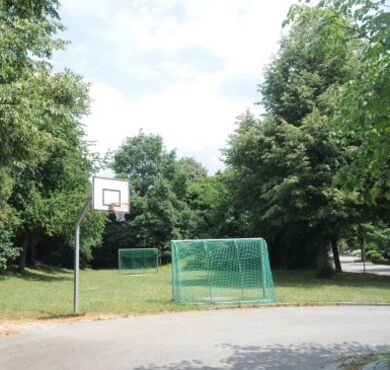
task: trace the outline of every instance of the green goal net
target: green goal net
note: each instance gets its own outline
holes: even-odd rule
[[[129,248],[125,249],[118,249],[118,259],[119,271],[120,273],[137,274],[142,274],[150,272],[158,272],[159,259],[158,258],[159,254],[157,248]]]
[[[267,244],[265,240],[260,238],[252,239],[225,239],[203,240],[182,240],[172,241],[172,293],[175,300],[181,303],[201,304],[214,303],[266,303],[273,302],[275,298],[273,280],[269,260]]]

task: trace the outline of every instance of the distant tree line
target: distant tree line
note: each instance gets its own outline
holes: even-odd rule
[[[332,269],[328,255],[333,252],[335,268],[339,270],[338,249],[341,242],[361,246],[366,240],[371,254],[384,257],[390,249],[390,52],[390,17],[384,0],[321,0],[316,7],[301,4],[292,7],[285,23],[290,28],[280,43],[279,50],[265,69],[259,87],[259,100],[266,113],[259,118],[246,111],[238,118],[236,128],[222,151],[226,169],[210,176],[202,165],[191,158],[178,158],[175,151],[167,150],[161,136],[142,133],[125,139],[108,164],[116,176],[130,180],[131,212],[123,223],[116,223],[113,216],[89,212],[82,226],[82,262],[84,266],[116,267],[118,247],[159,247],[163,262],[170,262],[170,243],[172,239],[247,237],[264,236],[269,242],[272,266],[293,268],[317,268],[319,275],[328,275]],[[21,270],[37,261],[60,266],[72,266],[74,223],[84,201],[91,191],[89,177],[104,165],[99,157],[91,152],[80,120],[89,110],[88,86],[81,77],[69,71],[53,73],[50,61],[52,53],[66,44],[55,36],[62,29],[56,0],[0,1],[0,272],[16,261]]]
[[[114,156],[111,166],[118,177],[128,179],[130,183],[131,195],[131,211],[124,223],[115,223],[113,215],[108,222],[103,237],[103,247],[94,249],[93,267],[111,267],[117,264],[117,248],[140,247],[159,247],[162,262],[170,262],[170,254],[171,240],[178,239],[205,238],[222,238],[231,236],[245,235],[245,223],[238,212],[234,209],[230,192],[225,174],[220,172],[212,176],[207,176],[207,171],[202,165],[191,158],[185,158],[177,159],[175,151],[168,151],[164,146],[162,137],[157,135],[147,135],[141,132],[136,136],[127,138]]]

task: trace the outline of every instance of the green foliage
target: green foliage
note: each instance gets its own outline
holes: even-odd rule
[[[355,249],[357,250],[355,250],[350,254],[354,257],[361,257],[361,250],[359,249]]]
[[[19,251],[22,243],[24,252],[40,243],[46,244],[50,238],[56,238],[56,243],[69,246],[79,205],[83,203],[90,190],[88,179],[94,169],[94,162],[84,141],[84,132],[79,120],[87,111],[89,103],[88,86],[80,77],[68,71],[62,73],[52,74],[50,60],[52,52],[66,45],[63,41],[55,38],[55,34],[63,29],[57,10],[60,3],[56,0],[15,0],[9,1],[1,0],[0,5],[0,139],[2,144],[0,148],[0,224],[1,234],[0,249],[4,260],[11,261]],[[100,215],[94,218],[98,221],[85,235],[84,244],[85,255],[92,254],[85,248],[99,242],[103,219]]]
[[[207,176],[207,169],[199,163],[192,158],[186,157],[182,158],[177,161],[177,166],[178,172],[179,172],[183,173],[188,182],[195,183],[205,179]]]
[[[185,157],[180,159],[176,162],[174,178],[172,184],[173,190],[180,200],[188,201],[189,190],[192,185],[201,182],[207,178],[207,170],[201,164],[197,162],[192,158]]]
[[[195,228],[196,221],[193,212],[188,206],[186,202],[188,184],[204,174],[203,169],[199,164],[192,160],[188,159],[177,161],[175,152],[166,150],[161,137],[156,135],[146,135],[142,131],[136,136],[127,138],[114,156],[112,167],[119,177],[129,179],[131,186],[131,212],[126,222],[119,224],[112,222],[108,224],[105,232],[103,248],[95,253],[95,266],[111,266],[116,265],[117,248],[152,247],[158,248],[163,262],[169,261],[170,255],[170,241],[173,239],[188,238]]]
[[[141,130],[138,135],[126,139],[119,150],[115,154],[112,167],[116,174],[129,179],[133,191],[138,195],[143,196],[154,186],[154,182],[160,178],[166,179],[170,181],[174,180],[176,153],[173,151],[168,152],[164,147],[162,137],[157,135],[145,135]]]
[[[18,249],[15,249],[11,241],[14,235],[14,231],[18,224],[18,219],[10,207],[4,207],[0,215],[0,269],[0,273],[7,269],[7,265],[16,258],[19,253]]]
[[[9,1],[1,0],[0,5],[0,134],[2,144],[0,150],[1,165],[8,166],[25,159],[38,158],[42,155],[42,148],[50,137],[38,129],[37,125],[39,122],[44,104],[40,94],[42,89],[37,89],[41,82],[42,76],[47,74],[49,70],[48,60],[54,50],[63,46],[63,41],[52,39],[56,32],[62,29],[57,12],[58,0],[44,0],[36,1],[30,0],[16,1]]]
[[[294,22],[289,33],[282,41],[278,54],[265,70],[265,79],[260,88],[263,104],[267,112],[264,119],[258,120],[248,113],[239,118],[238,126],[225,151],[226,162],[233,175],[232,188],[235,195],[235,203],[240,210],[248,213],[249,229],[268,238],[273,246],[279,249],[279,261],[294,266],[311,266],[315,261],[321,275],[329,275],[327,247],[331,239],[338,238],[341,231],[360,217],[356,194],[347,194],[333,184],[334,176],[345,161],[345,148],[339,142],[330,139],[330,121],[337,99],[337,89],[359,71],[359,62],[354,56],[354,47],[346,28],[338,36],[343,42],[343,47],[331,42],[323,44],[318,32],[323,26],[323,9],[305,8],[304,16],[305,22]]]
[[[307,7],[301,16],[305,21],[297,21],[292,24],[290,32],[281,41],[280,48],[276,57],[264,70],[264,83],[259,87],[262,94],[262,103],[269,114],[280,120],[284,120],[293,125],[298,126],[302,124],[302,120],[316,108],[320,109],[324,113],[329,113],[333,108],[334,95],[337,88],[355,75],[359,66],[353,54],[353,49],[350,44],[350,36],[348,28],[334,27],[330,30],[337,29],[339,39],[342,41],[342,45],[336,44],[331,40],[323,44],[319,32],[324,25],[323,12],[317,9]],[[293,7],[290,13],[296,14]]]
[[[38,162],[29,163],[13,175],[14,181],[13,193],[10,199],[10,204],[16,209],[21,220],[20,236],[28,234],[30,244],[39,244],[49,237],[54,237],[63,239],[68,248],[73,244],[74,224],[81,206],[91,191],[88,178],[94,171],[94,165],[88,154],[88,148],[84,140],[84,134],[79,121],[82,115],[86,113],[89,101],[88,94],[88,87],[79,76],[67,72],[49,76],[45,79],[41,97],[45,99],[47,106],[51,108],[42,114],[38,127],[54,139],[46,147],[47,155]],[[100,242],[100,235],[103,225],[104,215],[92,216],[97,222],[94,226],[84,230],[81,248],[84,256],[88,259],[91,255],[90,248]]]
[[[62,28],[57,11],[59,1],[53,0],[18,0],[10,1],[0,0],[0,158],[0,248],[2,256],[2,266],[14,258],[17,250],[12,248],[12,239],[18,226],[16,212],[7,203],[13,187],[13,175],[29,163],[36,163],[47,156],[46,148],[54,138],[39,127],[42,114],[50,108],[42,97],[43,82],[48,75],[50,68],[48,60],[54,50],[62,47],[64,43],[60,40],[55,40],[53,36]]]
[[[375,224],[367,223],[362,225],[362,230],[364,234],[364,237],[368,244],[373,246],[375,250],[380,251],[384,253],[390,254],[390,228],[385,224],[381,222]]]
[[[188,194],[187,201],[189,206],[195,213],[197,219],[196,224],[196,228],[193,235],[198,238],[222,238],[246,236],[246,216],[245,212],[241,213],[235,208],[231,191],[229,186],[230,174],[226,172],[218,172],[213,176],[206,177],[200,181],[191,183],[188,189]]]
[[[373,263],[378,264],[382,264],[388,262],[384,256],[379,252],[375,252],[371,254],[370,257],[368,257]]]
[[[386,258],[377,250],[372,249],[366,253],[366,258],[372,262],[375,263],[382,263],[386,262]]]
[[[340,36],[347,31],[350,39],[355,43],[354,54],[358,59],[361,66],[360,71],[340,87],[339,94],[333,119],[335,134],[341,144],[348,147],[348,163],[338,171],[338,183],[343,185],[346,189],[359,191],[360,195],[370,202],[375,201],[381,202],[385,199],[390,200],[390,164],[389,160],[390,142],[390,132],[389,128],[390,108],[390,14],[384,0],[324,0],[319,2],[316,8],[321,10],[322,25],[318,30],[318,35],[320,48],[314,51],[318,57],[325,47],[331,43],[339,48],[347,47],[348,40]],[[307,13],[313,10],[307,6],[295,6],[290,13],[290,20],[304,24],[308,22]]]

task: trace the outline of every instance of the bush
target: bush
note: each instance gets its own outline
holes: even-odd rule
[[[381,263],[385,263],[387,262],[385,258],[380,252],[375,252],[374,250],[374,253],[372,253],[370,258],[371,262],[379,264]]]
[[[351,256],[356,257],[361,257],[361,251],[362,250],[359,249],[355,250],[351,252]]]
[[[378,253],[380,254],[378,250],[371,250],[367,251],[365,255],[366,259],[370,260],[370,261],[372,260],[372,256],[378,254]]]
[[[18,224],[18,220],[17,218],[9,207],[5,207],[0,214],[0,273],[7,269],[7,267],[19,254],[19,248],[17,248],[13,245],[12,241],[14,234],[14,230]]]

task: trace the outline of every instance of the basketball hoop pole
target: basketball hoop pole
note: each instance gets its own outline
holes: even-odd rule
[[[84,206],[78,217],[76,224],[75,243],[74,267],[74,297],[73,308],[74,314],[79,314],[79,260],[80,238],[80,226],[83,219],[88,209],[90,208],[92,197],[88,197],[85,202]]]

